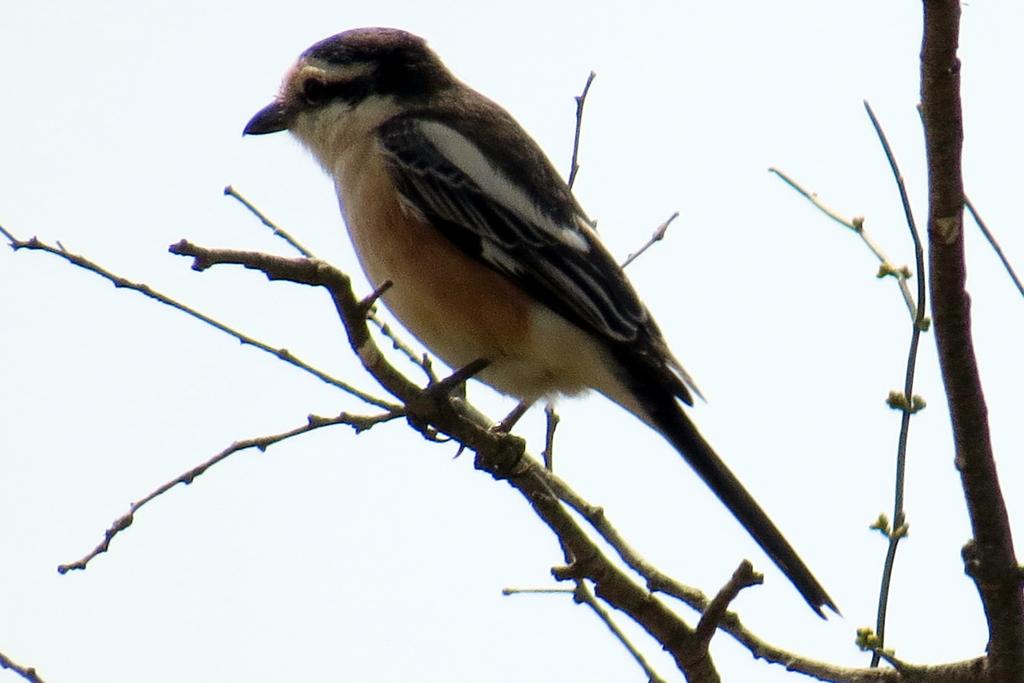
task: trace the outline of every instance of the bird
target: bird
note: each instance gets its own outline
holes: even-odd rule
[[[483,361],[483,369],[473,376],[501,393],[529,402],[596,390],[664,436],[776,564],[820,617],[825,607],[839,613],[833,601],[769,517],[695,427],[681,404],[691,407],[699,389],[670,350],[659,328],[620,266],[599,239],[593,224],[542,149],[505,109],[457,79],[423,38],[397,28],[355,28],[329,37],[306,49],[286,74],[275,98],[249,120],[242,135],[260,135],[288,131],[309,150],[333,181],[343,217],[360,264],[374,288],[390,281],[382,300],[404,327],[450,367],[458,369]]]

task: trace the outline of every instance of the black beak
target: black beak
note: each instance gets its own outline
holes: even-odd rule
[[[287,130],[291,122],[292,115],[281,101],[276,100],[255,114],[244,128],[243,135],[259,135],[273,133]]]

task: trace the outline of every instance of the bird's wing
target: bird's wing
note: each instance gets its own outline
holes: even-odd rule
[[[633,342],[650,318],[617,264],[598,241],[574,201],[549,192],[545,195],[536,178],[514,179],[504,172],[501,156],[469,139],[453,122],[401,116],[386,123],[378,133],[399,191],[407,206],[430,221],[464,251],[515,281],[538,300],[575,324],[609,342]]]
[[[668,351],[658,329],[620,267],[602,245],[569,190],[537,146],[503,110],[495,109],[474,120],[472,127],[459,117],[433,118],[409,114],[393,118],[380,127],[377,135],[402,200],[410,210],[425,217],[466,253],[513,280],[538,301],[608,344],[617,357],[628,356],[628,366],[638,362],[647,369],[644,374],[687,403],[692,404],[689,388],[697,388]],[[510,169],[532,169],[537,175],[529,178],[513,177]],[[472,137],[465,132],[472,129],[479,133]]]

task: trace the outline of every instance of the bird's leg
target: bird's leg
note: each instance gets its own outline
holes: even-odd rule
[[[547,420],[545,440],[545,447],[542,452],[545,468],[550,471],[553,471],[553,460],[554,438],[557,426],[560,421],[560,418],[555,411],[554,404],[549,402],[545,407],[545,412]]]

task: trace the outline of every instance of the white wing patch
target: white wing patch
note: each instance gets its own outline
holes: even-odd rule
[[[481,240],[481,257],[505,271],[506,273],[517,274],[521,273],[523,269],[521,263],[514,258],[506,251],[496,246],[490,240]]]
[[[547,233],[565,245],[584,253],[590,251],[590,243],[576,229],[556,223],[538,207],[528,194],[490,161],[477,146],[457,131],[442,123],[431,120],[417,120],[415,124],[420,132],[447,160],[458,168],[468,177],[490,198],[519,217]]]

